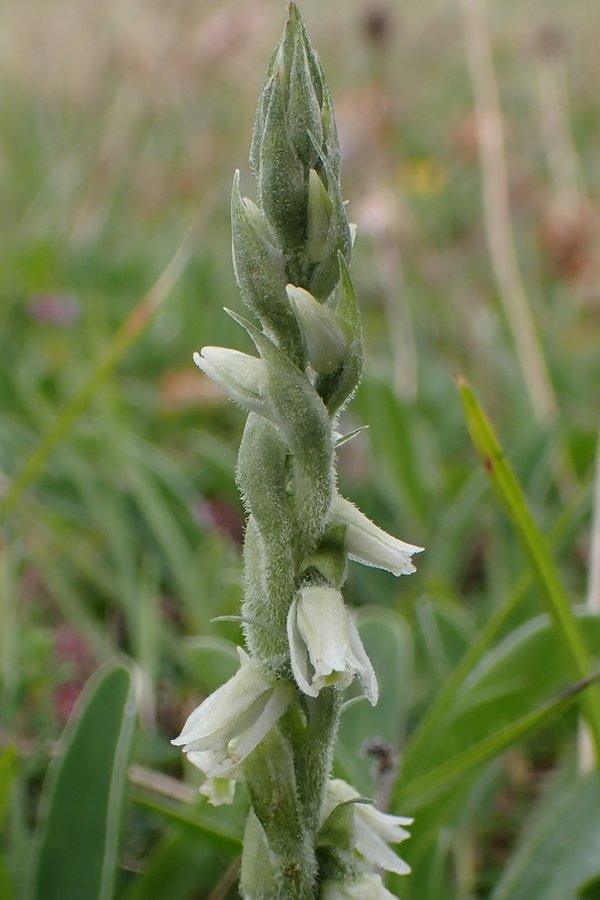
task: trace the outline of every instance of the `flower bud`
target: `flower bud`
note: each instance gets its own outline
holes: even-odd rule
[[[413,554],[421,552],[424,548],[406,543],[393,537],[385,532],[368,519],[356,506],[338,494],[333,500],[330,517],[331,525],[345,525],[347,529],[346,536],[348,554],[350,558],[363,564],[383,569],[396,575],[411,574],[416,571],[411,559]]]
[[[318,302],[308,291],[288,284],[285,290],[295,312],[306,342],[310,362],[315,371],[321,374],[330,374],[338,369],[344,361],[350,338],[349,330],[342,319],[324,305]]]
[[[233,349],[217,347],[206,347],[193,355],[194,362],[205,374],[222,387],[234,401],[263,415],[268,415],[268,404],[266,400],[266,372],[264,363],[259,359]]]
[[[321,112],[310,69],[304,42],[299,31],[296,37],[290,75],[288,109],[288,125],[291,139],[300,158],[306,166],[313,166],[317,160],[317,153],[311,136],[320,147],[323,139]]]
[[[256,313],[267,330],[274,335],[287,356],[301,368],[306,365],[306,353],[298,324],[289,304],[285,291],[286,278],[283,252],[261,209],[254,203],[240,194],[239,172],[235,172],[231,201],[232,249],[235,275],[245,304]]]
[[[378,687],[375,673],[366,653],[354,622],[344,604],[341,594],[333,588],[322,586],[313,586],[301,589],[291,605],[287,621],[287,627],[292,670],[298,686],[307,695],[315,697],[323,687],[336,684],[342,687],[348,686],[356,675],[360,679],[365,694],[373,706],[378,702]]]
[[[332,211],[332,202],[322,181],[315,169],[311,168],[309,173],[308,190],[307,221],[307,238],[305,247],[307,257],[310,262],[316,263],[320,261],[328,238]]]

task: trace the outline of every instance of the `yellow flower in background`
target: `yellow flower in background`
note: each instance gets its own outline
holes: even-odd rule
[[[444,190],[448,177],[446,168],[434,158],[426,157],[420,158],[416,157],[408,160],[401,168],[400,178],[408,193],[417,196],[437,196]]]

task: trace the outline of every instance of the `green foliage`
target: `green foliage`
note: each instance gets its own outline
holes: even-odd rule
[[[108,900],[113,894],[116,875],[126,770],[133,731],[135,711],[132,694],[132,677],[128,668],[110,665],[99,671],[89,684],[63,739],[64,744],[54,767],[49,773],[44,806],[31,868],[28,895],[32,900],[39,898],[89,898],[95,900]]]

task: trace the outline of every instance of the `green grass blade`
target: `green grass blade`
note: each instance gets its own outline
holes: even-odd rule
[[[461,688],[470,673],[486,652],[502,634],[504,627],[523,599],[533,580],[532,571],[525,571],[518,581],[505,602],[485,624],[434,697],[414,732],[410,737],[403,752],[402,770],[407,777],[420,767],[421,752],[430,740],[434,740],[437,727],[445,718],[449,710],[453,708]],[[581,516],[586,507],[587,491],[582,490],[556,523],[551,536],[551,546],[557,545],[563,536],[572,526],[573,520]],[[392,798],[392,807],[395,808],[395,794]]]
[[[73,424],[89,404],[95,394],[140,335],[148,326],[170,293],[182,272],[187,258],[192,228],[191,226],[182,243],[154,285],[126,319],[85,381],[68,402],[60,415],[46,433],[37,448],[28,458],[21,471],[11,483],[0,505],[0,524],[4,523],[16,509],[22,496],[42,472],[54,450],[68,434]]]
[[[544,591],[547,607],[557,630],[562,638],[572,673],[574,678],[585,678],[591,670],[591,660],[585,641],[574,615],[564,587],[553,560],[545,538],[539,529],[529,509],[521,486],[504,453],[492,426],[468,384],[461,378],[458,385],[468,429],[474,448],[481,457],[492,482],[493,487],[513,526],[519,535]],[[589,726],[595,749],[596,759],[600,764],[600,694],[595,688],[583,697],[583,707]]]
[[[97,671],[90,681],[65,731],[62,752],[50,770],[45,791],[46,807],[38,832],[36,850],[33,857],[27,894],[28,900],[109,900],[113,893],[127,762],[135,718],[131,672],[122,665],[109,664]]]
[[[577,696],[592,684],[600,679],[599,672],[571,686],[558,697],[531,713],[522,717],[420,776],[404,784],[401,780],[397,792],[397,801],[405,810],[413,812],[429,803],[478,766],[492,759],[536,731],[568,708]]]

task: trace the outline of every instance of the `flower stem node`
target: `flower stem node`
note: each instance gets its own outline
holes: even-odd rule
[[[226,779],[235,776],[238,767],[268,733],[288,707],[294,693],[291,685],[286,683],[274,683],[242,649],[238,648],[240,659],[240,668],[232,678],[203,701],[201,705],[191,713],[178,737],[172,741],[173,745],[182,747],[186,754],[195,754],[190,760],[203,771],[209,779]]]
[[[373,567],[384,569],[397,576],[411,574],[417,571],[411,559],[414,554],[422,552],[424,548],[404,542],[389,535],[372,522],[353,504],[338,494],[333,501],[330,517],[331,525],[343,525],[347,527],[346,536],[348,554],[351,559]]]
[[[318,301],[307,291],[302,288],[287,284],[286,292],[294,310],[306,342],[310,363],[317,373],[325,375],[330,374],[338,370],[344,361],[351,338],[349,329],[340,317]]]
[[[291,605],[287,621],[287,628],[292,670],[299,688],[308,695],[316,698],[322,688],[334,685],[344,688],[350,684],[355,676],[359,678],[365,694],[373,706],[378,701],[378,687],[376,675],[362,643],[359,633],[339,591],[327,586],[309,586],[300,590]]]

